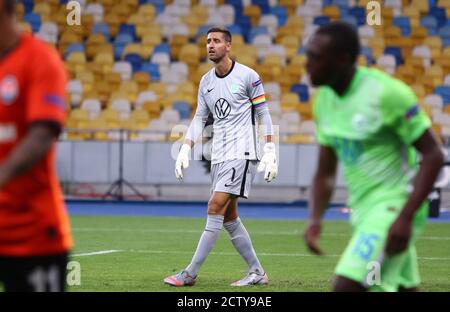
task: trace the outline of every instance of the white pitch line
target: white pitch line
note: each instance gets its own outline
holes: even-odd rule
[[[182,230],[150,229],[143,229],[121,228],[73,228],[72,231],[77,232],[119,232],[117,231],[127,232],[155,233],[174,234],[178,234],[182,233],[189,234],[201,234],[203,230]],[[282,231],[278,232],[274,231],[254,231],[250,232],[250,235],[282,235],[293,236],[302,234],[302,232],[296,230],[294,231],[288,231],[290,232]],[[450,240],[450,237],[446,236],[419,236],[418,239],[421,240]],[[346,234],[344,233],[323,233],[322,236],[329,236],[350,237],[351,233]]]
[[[84,253],[80,253],[71,255],[71,256],[76,257],[90,256],[106,254],[121,252],[123,251],[121,250],[103,250],[105,251],[100,251]]]
[[[174,251],[152,250],[137,250],[132,249],[128,250],[109,250],[93,252],[85,253],[73,254],[72,256],[76,257],[87,256],[92,256],[106,254],[121,252],[137,253],[160,254],[170,254],[187,255],[191,255],[193,251]],[[261,256],[286,257],[316,257],[312,254],[296,253],[269,253],[261,252],[257,254]],[[211,252],[210,255],[227,256],[238,256],[238,253],[234,252]],[[446,261],[450,260],[450,258],[440,257],[419,257],[418,260],[431,260]],[[322,257],[340,257],[340,255],[334,254],[327,254]]]

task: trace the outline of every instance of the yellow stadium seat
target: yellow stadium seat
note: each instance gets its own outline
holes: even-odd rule
[[[336,6],[327,6],[323,8],[322,13],[324,16],[328,16],[332,21],[338,20],[340,17],[340,11],[338,7]]]
[[[428,34],[428,30],[425,28],[421,26],[417,26],[415,27],[411,27],[410,39],[412,44],[416,46],[421,45]]]
[[[160,82],[152,82],[147,88],[147,90],[152,91],[156,94],[158,98],[161,98],[165,96],[166,94],[166,86],[164,83]]]
[[[127,54],[131,54],[132,53],[140,55],[141,53],[141,44],[137,43],[131,43],[126,45],[122,53],[122,60]]]
[[[122,78],[120,73],[112,72],[105,76],[105,78],[106,82],[111,86],[112,90],[117,90],[121,84],[122,82]]]
[[[437,6],[440,7],[447,9],[450,8],[450,2],[447,0],[438,0]]]
[[[18,2],[16,3],[15,12],[16,16],[18,21],[22,21],[25,12],[25,8],[22,2]]]
[[[144,102],[142,107],[148,114],[151,120],[159,117],[160,116],[161,108],[161,104],[160,106],[159,102],[153,102],[147,101],[149,102]]]
[[[131,10],[126,3],[121,2],[117,2],[119,3],[114,4],[111,10],[110,14],[112,14],[116,15],[119,21],[119,25],[120,24],[126,23],[127,18],[129,17],[132,11]]]
[[[78,34],[74,33],[70,31],[66,31],[62,33],[62,34],[59,41],[59,50],[62,55],[64,55],[66,52],[67,47],[71,44],[76,43],[81,43],[82,41],[82,37]]]
[[[131,103],[135,103],[137,96],[139,92],[139,87],[136,81],[128,81],[122,83],[119,90],[126,93],[127,94],[127,98]]]
[[[289,92],[287,93],[282,94],[280,102],[282,111],[283,110],[296,110],[298,109],[298,105],[300,105],[300,102],[297,94]]]
[[[110,34],[113,38],[114,37],[117,35],[121,22],[121,21],[118,15],[113,12],[109,12],[111,13],[105,15],[103,19],[104,23],[108,24],[110,28]]]
[[[194,16],[197,21],[198,21],[199,25],[204,24],[207,22],[209,14],[208,8],[205,6],[200,5],[196,5],[192,7],[191,11],[191,15]]]
[[[154,46],[160,44],[162,41],[162,35],[157,33],[145,33],[147,34],[143,34],[142,39],[141,41],[143,45],[149,45]]]
[[[189,67],[198,65],[199,61],[200,53],[198,46],[194,44],[187,44],[183,46],[182,47],[179,54],[179,59],[180,61],[186,63]]]
[[[173,58],[176,60],[177,60],[182,47],[188,43],[190,41],[189,40],[188,36],[179,34],[174,34],[170,39],[170,46],[172,57]]]
[[[150,120],[150,117],[147,111],[143,110],[133,110],[131,114],[131,118],[137,122],[144,123],[147,125],[149,120]]]
[[[279,3],[281,6],[285,7],[288,13],[288,16],[293,16],[298,6],[300,6],[303,4],[303,0],[280,0]]]
[[[148,85],[149,85],[151,78],[149,74],[145,72],[136,72],[133,76],[133,80],[137,83],[139,91],[140,92],[146,90]]]
[[[292,59],[296,54],[299,46],[300,44],[300,38],[296,36],[293,36],[290,35],[282,37],[279,43],[283,45],[285,48],[288,59]]]
[[[243,11],[243,15],[250,17],[251,22],[252,26],[257,26],[261,15],[261,8],[257,5],[247,5],[249,6],[245,6]]]
[[[422,13],[428,13],[429,11],[429,3],[428,1],[420,0],[412,0],[410,6],[416,8]]]
[[[108,100],[113,90],[112,86],[106,81],[105,80],[101,80],[101,81],[96,82],[95,87],[96,93],[97,91],[99,101],[102,103],[107,103]]]
[[[138,25],[142,25],[144,24],[142,16],[138,15],[140,14],[135,13],[135,14],[130,15],[127,20],[127,24],[134,25],[136,27]]]
[[[151,4],[143,4],[139,6],[138,10],[138,14],[148,21],[153,21],[156,15],[156,11],[155,7]]]
[[[139,0],[122,0],[121,2],[126,5],[127,5],[131,13],[137,10],[139,6]]]
[[[51,7],[48,3],[44,2],[42,2],[34,5],[33,10],[33,12],[40,15],[41,17],[41,22],[46,22],[50,21],[51,11]]]
[[[395,73],[397,78],[401,79],[403,81],[407,84],[409,85],[413,84],[416,78],[414,70],[414,67],[411,65],[400,65],[397,69]]]
[[[433,36],[433,37],[426,37],[423,44],[428,46],[430,48],[431,52],[431,56],[433,59],[440,56],[441,54],[442,47],[442,43],[441,38],[437,36]]]

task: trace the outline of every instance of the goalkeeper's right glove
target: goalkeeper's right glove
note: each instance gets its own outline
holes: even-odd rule
[[[175,175],[178,180],[182,180],[183,178],[183,174],[182,170],[188,168],[189,164],[189,156],[191,149],[190,145],[186,144],[183,144],[178,154],[175,166]]]

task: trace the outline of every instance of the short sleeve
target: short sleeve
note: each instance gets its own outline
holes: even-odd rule
[[[253,70],[251,70],[248,76],[247,83],[247,89],[248,95],[254,107],[258,107],[263,105],[266,104],[265,92],[264,90],[262,81],[258,74]]]
[[[67,78],[64,66],[56,53],[42,49],[38,56],[36,54],[34,63],[30,69],[30,78],[28,83],[26,109],[26,119],[27,123],[39,121],[52,121],[62,125],[66,119],[65,92]]]
[[[392,83],[385,87],[382,98],[382,109],[385,123],[392,128],[405,144],[413,144],[431,125],[431,121],[424,111],[422,110],[414,93],[409,86],[398,80],[392,79]]]
[[[313,101],[313,116],[316,126],[316,138],[317,142],[321,145],[327,146],[331,146],[331,143],[328,137],[324,134],[320,120],[322,116],[321,108],[322,104],[321,105],[322,99],[321,93],[322,92],[318,91]]]

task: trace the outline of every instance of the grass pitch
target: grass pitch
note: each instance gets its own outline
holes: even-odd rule
[[[194,287],[175,288],[163,284],[163,279],[185,267],[190,261],[205,224],[205,219],[193,218],[151,217],[139,217],[71,216],[75,244],[75,248],[72,253],[72,260],[79,261],[81,268],[81,286],[69,286],[69,291],[134,291],[169,292],[237,291],[230,283],[243,277],[246,273],[246,264],[233,248],[226,232],[222,231],[220,238],[200,271],[197,283]],[[269,275],[270,285],[245,288],[239,288],[239,291],[268,291],[272,292],[329,291],[334,268],[350,237],[350,227],[347,222],[335,221],[325,221],[323,237],[320,243],[327,256],[317,257],[308,253],[302,239],[302,234],[305,227],[305,221],[243,220],[252,238],[253,243],[262,264]],[[429,223],[417,243],[420,269],[422,280],[421,291],[450,291],[450,224]]]

